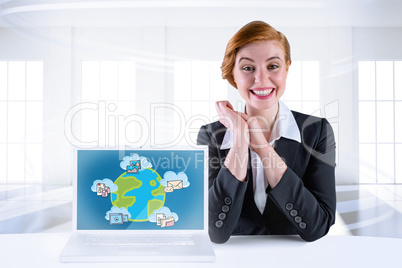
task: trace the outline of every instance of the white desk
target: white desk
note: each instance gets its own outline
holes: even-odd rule
[[[225,244],[213,244],[217,260],[213,263],[182,263],[158,264],[148,263],[144,264],[126,263],[115,264],[107,263],[59,263],[59,255],[70,235],[68,232],[59,234],[6,234],[0,235],[0,261],[1,267],[41,267],[94,267],[98,268],[105,267],[109,268],[118,265],[118,267],[173,267],[177,268],[184,267],[188,268],[205,267],[238,267],[253,268],[266,267],[279,268],[290,267],[294,268],[305,267],[312,268],[316,267],[323,268],[337,267],[341,268],[350,267],[373,267],[377,268],[384,267],[401,267],[402,245],[402,239],[369,237],[343,236],[327,236],[313,243],[304,242],[296,236],[261,236],[233,237]]]

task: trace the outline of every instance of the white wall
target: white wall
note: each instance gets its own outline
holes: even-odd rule
[[[71,184],[72,172],[72,146],[65,137],[64,128],[65,115],[72,106],[80,102],[80,60],[135,59],[138,68],[136,82],[137,110],[151,123],[150,103],[172,103],[173,82],[172,63],[175,59],[208,60],[221,60],[228,40],[239,27],[181,27],[143,26],[138,27],[52,27],[30,28],[0,28],[0,60],[44,60],[44,108],[43,183],[65,185]],[[276,27],[288,37],[291,44],[293,60],[319,60],[321,68],[321,103],[322,115],[327,117],[335,127],[338,147],[337,184],[353,184],[358,182],[357,73],[357,61],[370,59],[379,60],[402,60],[402,51],[399,47],[402,42],[402,27],[355,27],[345,26],[323,27]],[[171,139],[173,133],[171,128],[172,110],[157,110],[155,126],[150,126],[150,131],[155,127],[166,131],[156,131],[153,139],[158,142]],[[229,88],[229,98],[232,102],[238,99],[237,91]]]

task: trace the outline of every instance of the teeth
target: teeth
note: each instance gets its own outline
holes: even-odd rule
[[[270,90],[266,89],[268,90],[253,91],[256,95],[261,96],[266,96],[270,94],[271,93],[273,89],[268,89]]]

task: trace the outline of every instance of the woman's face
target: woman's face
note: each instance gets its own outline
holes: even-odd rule
[[[246,102],[248,111],[251,109],[264,110],[272,108],[276,110],[277,104],[285,89],[289,63],[285,62],[284,52],[279,45],[278,41],[273,40],[271,41],[265,41],[250,43],[240,48],[236,55],[235,64],[233,71],[234,80],[241,96]]]

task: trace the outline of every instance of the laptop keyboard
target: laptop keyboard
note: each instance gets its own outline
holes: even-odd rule
[[[104,246],[114,245],[121,246],[144,246],[167,245],[194,245],[194,239],[192,234],[184,235],[88,235],[83,245],[92,246],[94,245],[99,246],[105,245]]]

